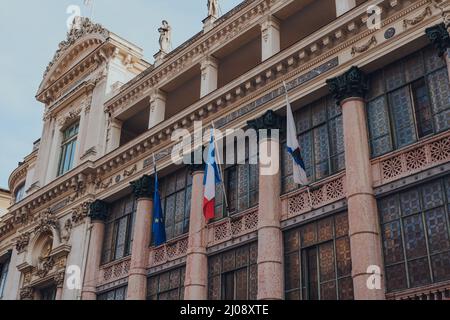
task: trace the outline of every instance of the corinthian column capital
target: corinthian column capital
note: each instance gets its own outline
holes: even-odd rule
[[[441,58],[450,46],[450,37],[446,27],[444,23],[440,23],[432,27],[426,28],[425,32],[429,40],[438,51],[439,58],[440,56]]]
[[[336,100],[339,105],[342,101],[349,98],[364,98],[365,95],[369,88],[368,79],[366,75],[362,70],[355,66],[352,66],[348,71],[341,75],[337,77],[330,79],[326,81],[329,89],[333,96]]]

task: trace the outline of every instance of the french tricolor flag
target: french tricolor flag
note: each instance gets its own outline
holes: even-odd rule
[[[287,147],[288,153],[292,156],[293,160],[293,178],[295,183],[304,186],[309,184],[309,183],[305,169],[305,165],[301,155],[301,151],[297,136],[295,123],[291,106],[288,97],[286,85],[285,86],[286,97],[287,111]]]
[[[203,211],[206,221],[214,218],[215,214],[215,196],[216,184],[221,183],[221,180],[218,166],[217,166],[215,154],[214,131],[215,130],[211,129],[211,136],[208,153],[208,158],[206,164],[204,179],[204,190]]]

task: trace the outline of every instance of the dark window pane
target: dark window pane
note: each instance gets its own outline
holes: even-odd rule
[[[413,83],[411,87],[414,101],[416,121],[417,122],[418,136],[423,137],[433,133],[432,113],[431,111],[430,100],[428,94],[428,90],[423,79],[422,79]]]
[[[444,207],[440,207],[429,211],[425,215],[426,221],[429,246],[429,250],[431,254],[434,253],[439,252],[450,249],[449,234],[446,221],[446,215]],[[450,270],[450,264],[449,267]]]
[[[416,259],[418,260],[409,261],[408,264],[408,268],[410,280],[410,283],[411,287],[414,287],[427,284],[430,283],[430,272],[427,258]]]
[[[319,255],[320,277],[320,282],[328,281],[336,277],[335,270],[335,260],[334,253],[333,242],[329,242],[319,246]]]
[[[407,258],[410,259],[426,255],[426,250],[425,237],[423,225],[421,215],[415,215],[413,216],[409,216],[403,219],[403,223],[405,242],[405,246]]]
[[[404,87],[389,94],[389,101],[391,108],[395,130],[396,143],[399,148],[415,142],[415,133],[411,99],[409,91],[409,87]]]
[[[339,299],[342,300],[352,300],[354,299],[353,290],[353,281],[351,277],[349,277],[338,280],[339,292]]]
[[[385,262],[387,265],[403,261],[404,259],[403,252],[403,248],[401,234],[401,228],[399,219],[385,224],[382,227]]]
[[[348,237],[344,237],[336,240],[336,250],[337,270],[338,274],[336,275],[339,277],[350,275],[351,275],[351,270],[352,266],[351,264],[351,260],[350,241]]]
[[[387,290],[390,291],[398,290],[407,288],[407,284],[405,266],[403,263],[391,266],[386,266],[386,278]]]
[[[434,281],[441,281],[450,279],[450,252],[446,252],[446,253],[439,254],[431,257],[431,261],[433,273]]]

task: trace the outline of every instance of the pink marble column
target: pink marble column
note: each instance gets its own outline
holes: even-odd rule
[[[349,230],[352,264],[352,272],[355,300],[380,300],[385,299],[384,282],[383,274],[384,272],[377,205],[373,189],[372,173],[365,108],[364,95],[367,90],[367,79],[364,73],[356,67],[352,67],[348,72],[338,78],[327,81],[331,91],[342,106],[344,135],[346,170],[346,184],[348,207]],[[370,283],[374,276],[380,279],[381,286],[377,288]],[[372,266],[376,266],[380,272],[376,274],[370,274]]]
[[[185,289],[184,299],[189,300],[207,300],[207,280],[208,268],[207,270],[208,261],[206,252],[207,242],[207,225],[203,213],[203,189],[204,165],[192,166],[192,183],[191,206],[189,226],[189,236],[186,262]]]
[[[132,249],[127,294],[127,300],[145,300],[147,293],[147,267],[151,234],[151,230],[153,211],[153,202],[152,197],[154,183],[152,178],[148,176],[143,176],[142,178],[132,183],[134,193],[137,200],[137,207],[135,216]]]
[[[281,187],[280,164],[280,153],[279,136],[272,133],[267,135],[263,134],[261,130],[270,129],[280,129],[282,124],[282,119],[270,110],[260,118],[249,122],[249,126],[259,131],[259,199],[258,222],[257,230],[258,234],[258,289],[257,300],[279,300],[284,299],[283,248],[281,226],[281,203],[280,199]],[[264,155],[270,155],[266,159]]]
[[[104,222],[108,213],[108,205],[104,201],[97,200],[91,204],[89,215],[91,219],[91,229],[88,253],[85,274],[82,292],[82,300],[96,300],[96,294],[97,276],[99,272],[99,267],[101,262],[102,248],[104,237],[104,233],[105,227]]]

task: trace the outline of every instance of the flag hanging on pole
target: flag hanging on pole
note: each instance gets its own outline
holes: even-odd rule
[[[162,212],[161,201],[159,192],[159,188],[158,175],[156,169],[156,164],[154,159],[155,185],[154,183],[153,211],[152,232],[155,246],[160,246],[166,242],[166,234],[165,229],[164,218]]]
[[[284,83],[285,90],[287,110],[287,147],[288,153],[292,156],[293,164],[293,176],[295,184],[304,185],[308,185],[309,183],[305,169],[305,165],[301,155],[301,151],[297,136],[296,128],[292,110],[289,100],[287,89]]]
[[[221,181],[219,170],[216,161],[215,152],[214,133],[214,129],[211,129],[211,137],[209,145],[208,153],[208,157],[205,168],[204,185],[204,190],[203,211],[206,221],[214,218],[215,214],[215,196],[216,184],[220,183]]]

